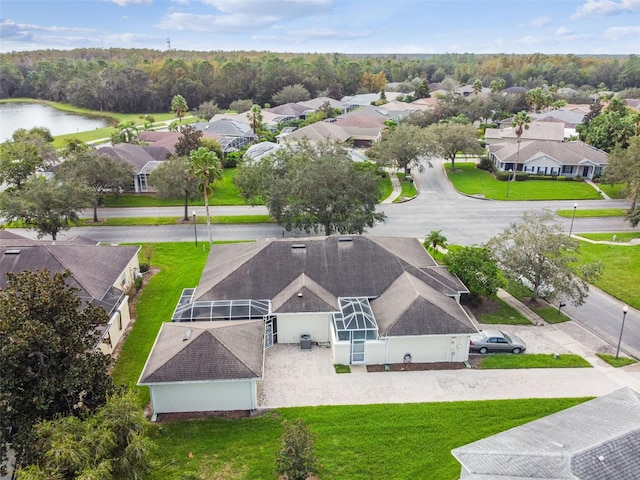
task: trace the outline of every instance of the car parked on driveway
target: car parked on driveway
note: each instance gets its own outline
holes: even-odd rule
[[[470,335],[470,352],[476,352],[481,354],[492,353],[512,353],[517,354],[526,351],[526,345],[522,339],[514,335],[508,335],[500,330],[496,329],[484,329],[478,333]]]

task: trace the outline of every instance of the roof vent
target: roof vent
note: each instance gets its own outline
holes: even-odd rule
[[[339,237],[338,240],[338,242],[351,242],[354,240],[350,237]]]
[[[188,329],[184,331],[183,339],[181,340],[185,341],[189,340],[190,336],[191,336],[192,330],[190,329]]]
[[[4,251],[5,255],[16,255],[20,254],[21,250],[19,249],[8,249]]]
[[[306,245],[304,244],[292,244],[291,247],[293,249],[305,249],[306,247]]]

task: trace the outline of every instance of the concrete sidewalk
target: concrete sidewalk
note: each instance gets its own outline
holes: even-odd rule
[[[393,203],[400,195],[401,193],[401,187],[400,182],[395,172],[387,171],[388,175],[389,174],[393,189],[392,193],[385,199],[380,203],[385,204]]]

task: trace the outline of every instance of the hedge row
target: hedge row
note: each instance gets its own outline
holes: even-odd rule
[[[515,181],[540,180],[567,181],[583,181],[581,176],[572,177],[549,175],[541,175],[529,174],[522,172],[517,172],[515,176]],[[507,181],[510,176],[513,180],[513,174],[508,172],[502,172],[502,171],[495,174],[497,180],[502,181]]]

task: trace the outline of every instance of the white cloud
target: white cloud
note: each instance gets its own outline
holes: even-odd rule
[[[570,16],[571,20],[577,20],[586,17],[594,16],[599,17],[613,15],[625,12],[632,12],[640,10],[640,0],[622,0],[618,1],[612,0],[587,0],[584,4],[577,8],[576,12]]]
[[[566,27],[562,26],[557,29],[555,33],[556,36],[565,36],[572,35],[574,31]]]
[[[345,39],[366,38],[371,36],[373,32],[367,31],[359,32],[347,30],[335,30],[323,28],[317,29],[292,30],[287,34],[298,39],[338,39],[342,40]]]
[[[529,22],[529,26],[538,27],[546,26],[546,25],[550,24],[552,20],[551,17],[547,16],[541,16],[533,18]]]
[[[518,43],[530,46],[533,45],[538,45],[542,43],[544,43],[541,37],[530,36],[526,36],[519,39]]]
[[[249,16],[256,20],[261,16],[275,17],[281,20],[309,16],[321,11],[325,11],[332,6],[334,0],[263,0],[259,1],[251,0],[202,0],[202,3],[213,7],[220,12],[232,16],[238,15],[242,17]]]
[[[635,37],[640,37],[640,26],[623,26],[621,27],[611,27],[606,30],[603,36],[609,40],[616,40],[624,38]]]
[[[277,21],[276,17],[263,16],[259,18],[255,18],[249,15],[232,15],[228,16],[210,15],[201,15],[182,13],[170,13],[155,27],[165,30],[192,31],[199,32],[222,33],[240,33],[243,31],[251,31],[271,25]]]
[[[126,6],[132,4],[139,4],[150,5],[152,4],[152,0],[110,0],[114,3],[120,6]]]

